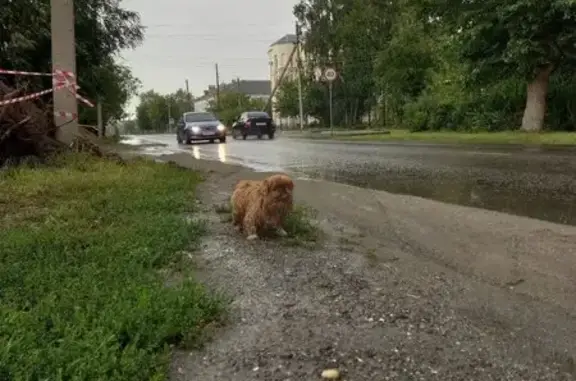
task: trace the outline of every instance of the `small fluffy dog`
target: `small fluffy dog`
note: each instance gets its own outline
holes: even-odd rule
[[[293,207],[293,192],[294,184],[291,178],[286,175],[273,175],[261,181],[242,180],[237,183],[231,197],[231,202],[233,210],[233,223],[239,230],[244,232],[249,240],[253,240],[270,231],[274,231],[281,236],[286,236],[287,234],[283,227],[284,220]]]

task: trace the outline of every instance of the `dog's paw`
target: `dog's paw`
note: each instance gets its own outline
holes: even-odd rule
[[[254,234],[252,234],[248,236],[247,239],[247,240],[252,241],[252,240],[256,240],[258,239],[258,235]]]
[[[285,237],[288,236],[288,233],[282,228],[280,228],[276,230],[277,234],[281,237]]]

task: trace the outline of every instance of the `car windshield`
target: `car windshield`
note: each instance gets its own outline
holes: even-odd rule
[[[248,118],[269,118],[269,115],[265,112],[248,112],[247,114]]]
[[[190,114],[185,114],[185,122],[202,122],[213,121],[217,121],[217,119],[213,114],[209,113],[192,113]]]

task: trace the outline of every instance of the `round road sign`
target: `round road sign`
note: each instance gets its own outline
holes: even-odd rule
[[[331,68],[327,68],[324,73],[325,78],[329,81],[333,81],[336,79],[337,75],[336,71],[335,70]]]

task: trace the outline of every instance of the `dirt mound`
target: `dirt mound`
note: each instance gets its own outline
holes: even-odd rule
[[[52,156],[69,151],[84,152],[100,157],[112,158],[116,160],[122,160],[117,156],[103,151],[99,146],[95,137],[94,132],[82,127],[80,133],[69,147],[55,139],[56,127],[53,121],[52,104],[45,104],[38,100],[29,100],[11,104],[0,106],[0,167],[32,161],[41,162]],[[16,90],[0,81],[0,100],[9,100],[22,95],[21,90]]]

